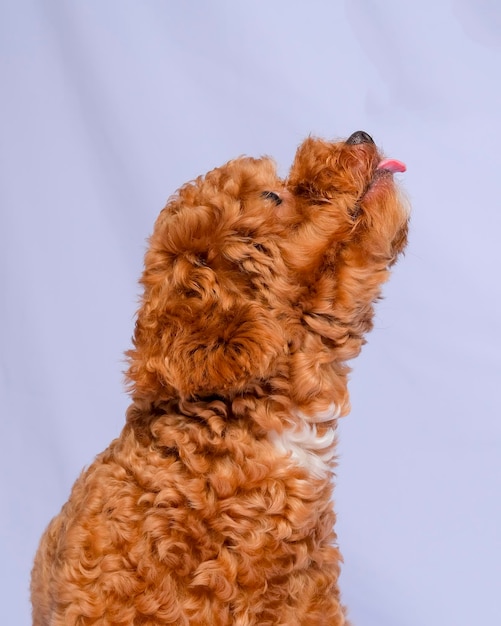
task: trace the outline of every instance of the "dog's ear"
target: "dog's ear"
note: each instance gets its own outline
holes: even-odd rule
[[[284,349],[283,331],[268,309],[252,299],[237,268],[225,262],[222,249],[227,239],[226,226],[216,220],[212,208],[206,206],[184,207],[179,199],[166,207],[158,218],[145,259],[145,268],[141,281],[145,289],[136,324],[133,349],[127,353],[130,365],[127,375],[133,394],[166,398],[174,396],[184,398],[217,394],[232,395],[267,377],[274,361]]]

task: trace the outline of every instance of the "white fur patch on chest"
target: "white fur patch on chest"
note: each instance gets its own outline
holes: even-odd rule
[[[291,459],[310,473],[314,478],[325,478],[331,469],[330,464],[334,458],[336,435],[334,428],[327,430],[321,437],[318,433],[317,424],[335,419],[339,416],[339,411],[334,407],[330,407],[329,410],[315,416],[311,417],[298,413],[297,416],[301,418],[301,425],[286,429],[279,433],[275,431],[270,432],[268,438],[277,451],[285,456],[290,455]]]

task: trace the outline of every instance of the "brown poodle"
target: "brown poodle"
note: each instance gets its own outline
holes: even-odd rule
[[[333,527],[332,489],[336,420],[348,412],[347,362],[358,354],[372,325],[373,307],[391,267],[406,244],[408,213],[399,196],[392,173],[406,170],[401,162],[382,158],[370,136],[360,130],[337,144],[309,137],[299,148],[287,180],[280,180],[271,159],[238,158],[182,187],[158,217],[145,259],[142,298],[127,372],[132,398],[123,432],[77,480],[67,503],[45,532],[35,560],[32,579],[33,624],[37,626],[156,626],[172,624],[187,626],[338,626],[347,624],[337,582],[341,559]]]

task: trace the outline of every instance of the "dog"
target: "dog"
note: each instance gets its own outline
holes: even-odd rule
[[[369,134],[359,130],[342,142],[309,137],[299,146],[287,179],[279,178],[271,158],[240,157],[181,187],[159,214],[150,240],[141,281],[143,290],[126,374],[132,399],[121,435],[78,477],[68,501],[46,529],[35,558],[31,586],[34,626],[255,626],[339,626],[348,624],[338,585],[341,557],[336,540],[332,492],[337,420],[348,413],[347,362],[357,356],[373,323],[373,306],[407,240],[409,212],[392,174],[405,171],[404,163],[383,157]]]

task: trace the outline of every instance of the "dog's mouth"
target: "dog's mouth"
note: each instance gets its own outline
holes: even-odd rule
[[[346,139],[345,144],[349,146],[354,146],[365,145],[372,151],[375,157],[380,159],[375,165],[372,175],[365,188],[354,205],[352,215],[357,217],[361,209],[361,203],[367,196],[373,190],[378,186],[377,182],[384,178],[391,177],[394,173],[406,171],[406,165],[402,162],[398,160],[390,158],[380,158],[373,138],[368,133],[359,130],[353,133]]]
[[[393,173],[406,171],[406,167],[404,163],[395,159],[383,158],[378,164],[375,171],[381,171]],[[346,139],[345,143],[350,146],[354,146],[362,144],[367,144],[375,148],[375,144],[373,139],[369,134],[364,131],[356,131]]]
[[[380,171],[394,173],[398,172],[402,173],[406,171],[406,165],[402,162],[395,159],[385,158],[380,161],[376,168],[376,172]]]
[[[406,172],[406,165],[401,161],[389,158],[384,158],[378,162],[373,172],[372,177],[360,198],[359,201],[367,195],[367,193],[377,186],[378,181],[383,178],[391,178],[393,174]]]
[[[361,204],[378,186],[380,180],[390,177],[395,173],[402,173],[406,171],[406,165],[401,161],[390,158],[384,158],[379,161],[367,186],[356,202],[351,213],[352,218],[356,219],[360,214],[362,210]]]

